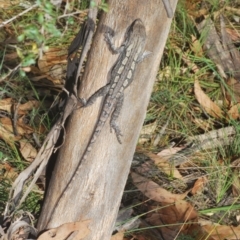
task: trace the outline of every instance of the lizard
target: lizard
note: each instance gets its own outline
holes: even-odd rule
[[[109,33],[105,34],[105,39],[111,51],[115,54],[119,53],[118,59],[112,68],[110,74],[110,81],[104,86],[95,92],[87,101],[83,99],[83,107],[87,107],[93,104],[96,99],[101,96],[105,96],[100,114],[92,134],[85,150],[77,165],[75,170],[73,174],[65,187],[60,195],[59,200],[57,204],[54,209],[56,209],[59,203],[61,198],[67,195],[68,189],[72,189],[70,188],[79,172],[82,162],[86,160],[95,142],[107,120],[111,114],[110,122],[110,126],[115,132],[117,139],[120,144],[122,143],[120,137],[122,134],[119,127],[117,126],[116,121],[120,113],[123,104],[124,96],[123,91],[130,85],[134,78],[134,73],[136,69],[137,64],[139,63],[151,53],[147,51],[144,51],[146,42],[146,32],[145,27],[141,19],[135,19],[132,23],[127,30],[125,34],[125,39],[121,46],[117,48],[113,45],[113,40]]]
[[[102,109],[93,133],[88,145],[87,153],[92,148],[91,144],[94,143],[109,116],[112,113],[110,121],[110,126],[115,132],[117,139],[120,144],[122,143],[120,137],[122,135],[120,130],[116,123],[116,121],[120,113],[123,104],[124,96],[124,90],[130,85],[133,80],[136,67],[136,65],[151,53],[147,52],[144,52],[146,41],[146,31],[142,21],[140,19],[136,19],[128,28],[125,34],[125,40],[122,45],[118,49],[114,45],[112,39],[108,32],[105,36],[105,40],[113,54],[119,53],[119,56],[116,62],[111,71],[110,78],[110,82],[98,90],[85,102],[84,107],[87,107],[93,104],[96,99],[101,96],[105,96]],[[88,156],[84,155],[83,158],[84,159]]]

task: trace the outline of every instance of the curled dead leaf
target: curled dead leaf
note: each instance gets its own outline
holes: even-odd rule
[[[202,177],[201,177],[195,181],[194,185],[191,191],[192,194],[194,195],[199,192],[203,190],[204,185],[208,180],[207,181],[207,177],[204,176]]]
[[[29,134],[34,132],[34,130],[29,126],[23,123],[23,122],[20,118],[17,122],[17,130],[19,135]],[[11,133],[13,133],[13,127],[11,119],[7,118],[0,118],[0,122],[3,127],[8,131]]]
[[[151,226],[155,226],[160,233],[163,239],[176,239],[179,233],[183,233],[189,236],[196,236],[196,233],[202,232],[200,226],[197,222],[198,222],[198,216],[196,211],[191,204],[183,200],[179,200],[172,204],[167,203],[163,203],[159,206],[150,206],[149,212],[147,216],[146,220]]]
[[[207,239],[217,240],[221,240],[223,239],[227,240],[238,239],[240,238],[240,226],[235,227],[233,226],[215,225],[206,225],[201,227],[209,234],[208,236],[210,237]]]
[[[19,149],[21,153],[25,160],[29,161],[27,162],[32,162],[35,158],[37,155],[37,150],[28,142],[21,140],[23,141],[19,141],[20,145],[20,149]]]
[[[38,60],[38,65],[41,75],[43,75],[55,85],[56,84],[61,84],[61,82],[60,80],[63,74],[64,73],[62,63],[63,65],[67,64],[67,50],[61,47],[61,48],[55,47],[57,48],[50,48],[46,51],[45,51],[43,56],[42,58]]]
[[[19,104],[18,110],[18,114],[22,115],[26,113],[34,108],[38,108],[40,106],[40,102],[36,100],[32,100],[23,104]],[[13,102],[12,98],[5,98],[0,100],[0,110],[6,111],[6,112],[10,113],[12,112]]]
[[[0,126],[0,138],[3,140],[13,148],[14,146],[14,142],[20,139],[21,138],[20,136],[16,136],[11,132],[9,131],[1,125]]]
[[[157,154],[157,155],[142,149],[138,148],[137,147],[137,152],[141,153],[150,158],[154,163],[160,170],[168,175],[178,179],[182,178],[182,176],[175,166],[171,166],[173,165],[167,160],[178,151],[182,150],[182,148],[172,148],[166,149]],[[147,162],[142,163],[137,169],[137,172],[143,174],[146,172],[150,171],[150,166],[148,166]]]
[[[36,240],[63,240],[67,237],[72,233],[76,231],[78,231],[77,235],[72,238],[74,240],[79,240],[84,238],[88,235],[90,231],[88,227],[90,220],[83,220],[85,221],[77,222],[73,222],[64,224],[59,226],[59,227],[52,229],[49,230],[40,235],[38,239]]]
[[[219,106],[212,101],[203,91],[201,88],[198,80],[195,80],[194,85],[194,90],[196,98],[197,99],[199,103],[208,114],[213,117],[218,119],[223,117],[222,111]]]
[[[237,104],[231,107],[229,111],[228,110],[228,114],[229,118],[234,119],[234,120],[239,118],[240,114],[240,103]]]
[[[5,163],[0,164],[0,173],[1,171],[0,179],[1,183],[3,179],[6,178],[7,178],[9,182],[10,179],[13,180],[18,176],[18,173],[17,173],[15,168],[14,168],[9,164],[7,162],[3,162]]]
[[[137,188],[147,197],[158,202],[172,203],[178,201],[176,200],[181,200],[185,198],[187,195],[189,191],[186,192],[182,194],[174,194],[162,188],[157,184],[152,181],[148,181],[150,180],[137,174],[133,172],[131,175],[134,183]]]
[[[32,100],[27,102],[23,104],[20,104],[19,107],[19,111],[23,111],[23,113],[21,114],[27,113],[25,112],[30,111],[34,109],[35,108],[39,108],[40,106],[40,102],[36,100]]]
[[[20,138],[21,139],[23,135],[33,133],[33,129],[30,127],[22,123],[21,119],[20,118],[17,122],[17,126],[18,136],[16,136],[13,132],[13,126],[12,121],[8,118],[0,118],[0,138],[3,140],[13,148],[15,147],[14,145],[16,141],[20,141],[21,144]],[[26,153],[27,152],[22,152],[22,153],[26,160],[30,161],[29,157],[31,158],[35,156],[36,154],[36,150],[32,150],[34,149],[32,147],[30,152]],[[28,149],[30,149],[31,148],[29,146]],[[26,151],[26,147],[25,150],[23,151]],[[28,157],[26,155],[27,153]],[[31,151],[31,155],[30,153]]]
[[[4,98],[6,99],[1,99],[0,102],[0,110],[7,111],[9,113],[11,112],[12,102],[12,98]]]

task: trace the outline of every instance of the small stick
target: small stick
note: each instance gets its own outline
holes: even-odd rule
[[[18,111],[19,106],[22,99],[22,97],[21,97],[18,102],[15,108],[14,109],[13,124],[13,131],[15,136],[16,136],[20,135],[18,134],[17,125]]]
[[[20,13],[12,18],[8,20],[3,22],[0,24],[0,28],[4,27],[4,26],[13,21],[19,17],[30,11],[35,8],[38,7],[38,4],[35,4],[33,5],[29,8]]]
[[[168,16],[168,18],[172,18],[174,14],[173,13],[172,7],[171,6],[169,0],[162,0],[163,3]]]
[[[74,16],[75,15],[84,13],[86,11],[78,11],[70,13],[65,13],[62,15],[58,17],[58,19],[65,18],[65,17]]]
[[[34,134],[32,135],[35,142],[38,148],[39,147],[40,149],[41,145],[41,142],[40,144],[39,138],[36,133],[32,133]]]
[[[5,75],[4,74],[1,78],[0,76],[0,82],[4,81],[7,77],[11,75],[11,73],[17,70],[19,70],[17,69],[21,66],[21,62],[20,64],[18,64],[15,68],[11,69],[8,68],[9,72]]]

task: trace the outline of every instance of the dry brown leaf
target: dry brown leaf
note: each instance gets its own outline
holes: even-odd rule
[[[185,198],[187,195],[189,191],[186,192],[182,194],[174,194],[162,188],[157,184],[152,181],[150,181],[146,178],[139,175],[133,172],[131,174],[133,181],[135,185],[143,194],[149,198],[158,202],[172,203],[178,201],[176,200],[181,200]]]
[[[238,31],[236,31],[236,29],[227,28],[225,29],[228,34],[228,35],[231,39],[233,42],[239,42],[240,41],[240,37]]]
[[[240,186],[239,171],[238,169],[234,169],[232,176],[233,181],[232,182],[232,192],[234,197],[239,197],[240,193]]]
[[[49,80],[55,85],[57,85],[62,84],[60,79],[63,73],[62,63],[63,64],[67,64],[67,51],[62,48],[54,47],[56,48],[50,48],[46,51],[45,51],[43,56],[42,58],[38,60],[38,65],[40,72],[41,75],[42,75]],[[36,76],[35,78],[35,82],[37,80]],[[40,76],[40,77],[41,78],[42,76]]]
[[[157,155],[163,159],[167,160],[171,158],[174,154],[182,150],[184,147],[170,147],[172,148],[168,148],[163,150],[157,154]]]
[[[27,125],[26,125],[20,120],[18,120],[17,123],[17,128],[18,134],[22,135],[27,134],[33,133],[35,131],[32,128]],[[13,133],[13,129],[12,122],[9,118],[0,118],[0,122],[2,126],[3,127],[8,131],[11,133]]]
[[[0,110],[6,111],[10,113],[11,112],[12,102],[12,98],[4,98],[6,99],[1,99],[0,102]]]
[[[163,237],[164,240],[170,240],[175,239],[179,231],[181,226],[180,223],[176,225],[177,215],[176,217],[177,211],[175,210],[171,210],[171,206],[169,207],[163,207],[162,211],[156,212],[147,215],[149,216],[145,219],[148,224],[155,227],[159,227],[157,230],[160,232]],[[173,228],[171,225],[172,224],[175,223]]]
[[[23,112],[29,111],[35,108],[39,108],[40,104],[40,102],[36,100],[32,100],[27,102],[23,104],[20,104],[19,107],[19,111],[25,111]]]
[[[228,110],[228,115],[230,118],[235,120],[235,119],[239,118],[240,114],[240,103],[237,104],[231,107],[229,111]]]
[[[172,154],[176,151],[177,151],[177,148],[170,148],[175,150],[169,151],[164,150],[158,154],[157,155],[146,151],[147,150],[142,149],[139,147],[137,147],[137,152],[140,153],[141,153],[150,158],[159,169],[163,172],[176,178],[182,178],[182,176],[178,170],[167,161],[172,155],[168,155],[171,154]],[[150,171],[150,166],[148,166],[148,162],[144,162],[142,165],[137,168],[137,172],[143,174]],[[178,148],[179,151],[181,149],[179,148]],[[159,155],[160,153],[160,157]]]
[[[239,81],[235,78],[233,77],[229,77],[231,78],[228,78],[226,82],[229,88],[229,91],[226,91],[226,100],[230,102],[234,101],[235,102],[239,103],[240,101],[240,85]]]
[[[0,138],[10,145],[13,149],[15,141],[19,141],[20,140],[22,135],[27,134],[29,134],[33,132],[33,129],[26,125],[20,122],[22,121],[20,119],[17,123],[17,130],[19,135],[17,136],[15,136],[13,132],[13,128],[12,121],[8,118],[0,118]]]
[[[198,178],[194,184],[193,188],[192,188],[191,192],[194,196],[197,192],[198,193],[203,190],[203,188],[205,184],[208,180],[207,181],[207,177],[203,176],[204,177],[200,177],[199,180]]]
[[[207,113],[213,117],[218,118],[222,118],[223,115],[221,110],[219,106],[214,103],[203,91],[201,88],[198,80],[195,80],[194,85],[194,90],[196,98],[201,106],[202,106]]]
[[[21,114],[26,114],[26,113],[34,108],[36,108],[40,106],[40,102],[36,100],[31,100],[33,101],[29,101],[23,104],[19,104],[18,110],[18,114],[23,115]],[[0,110],[7,111],[9,114],[10,112],[11,114],[13,105],[12,98],[7,98],[0,100]]]
[[[174,177],[175,178],[182,179],[182,175],[181,174],[176,167],[169,163],[167,160],[171,158],[174,154],[183,149],[183,147],[175,147],[171,148],[165,149],[158,153],[156,157],[151,157],[157,166],[159,168],[165,173],[170,176],[170,175]]]
[[[155,154],[151,154],[150,156],[151,158],[159,169],[160,169],[165,173],[174,177],[175,178],[181,179],[182,177],[182,176],[176,167],[172,166],[167,160],[168,159],[174,155],[176,153],[181,150],[182,150],[182,148],[176,147],[172,148],[165,149],[156,155]]]
[[[124,236],[124,231],[121,231],[117,233],[111,237],[111,240],[123,240]]]
[[[158,230],[161,234],[164,240],[170,240],[174,239],[180,233],[184,233],[185,235],[192,236],[197,233],[201,231],[199,224],[197,223],[198,219],[197,213],[190,203],[180,200],[173,204],[162,203],[161,206],[151,206],[149,212],[150,212],[147,216],[146,221],[150,224],[155,227],[159,226]]]
[[[170,175],[174,177],[175,178],[181,179],[182,177],[182,176],[179,171],[166,160],[166,158],[162,157],[152,153],[145,153],[145,155],[149,157],[160,170],[170,176]],[[138,168],[138,172],[142,173],[142,174],[148,171],[150,169],[147,169],[145,164],[143,164],[139,167]]]
[[[12,179],[10,180],[14,180],[18,174],[19,173],[15,172],[15,169],[10,165],[6,162],[5,162],[1,164],[0,165],[0,173],[1,171],[0,178],[1,182],[3,178],[7,178],[8,180]]]
[[[183,177],[176,167],[171,165],[169,162],[155,162],[156,166],[163,172],[167,174],[169,176],[173,177],[177,179],[182,179]]]
[[[38,66],[41,72],[44,73],[48,73],[52,66],[61,63],[67,63],[67,52],[62,50],[64,49],[62,48],[49,48],[48,50],[44,52],[44,54],[42,58],[38,60]]]
[[[31,68],[31,72],[34,74],[41,74],[41,72],[39,68],[35,66],[30,66]]]
[[[13,148],[14,146],[14,142],[20,139],[21,138],[20,136],[16,136],[11,132],[9,131],[0,124],[0,138],[3,140]]]
[[[240,237],[240,226],[235,227],[231,226],[217,225],[219,226],[210,225],[206,225],[201,227],[208,233],[211,238],[211,239],[216,240],[232,240],[239,239]]]
[[[23,141],[19,141],[20,145],[20,149],[19,149],[22,155],[26,161],[31,162],[34,160],[37,154],[37,150],[29,143],[25,141],[21,140]]]
[[[76,231],[78,231],[78,235],[74,236],[73,240],[78,240],[82,239],[87,236],[90,232],[90,231],[88,228],[88,226],[90,222],[90,220],[84,220],[86,221],[77,222],[73,222],[64,224],[56,228],[48,230],[39,236],[38,240],[63,240],[72,233]]]

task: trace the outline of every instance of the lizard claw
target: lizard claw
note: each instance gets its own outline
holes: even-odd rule
[[[113,36],[109,33],[111,32],[106,32],[104,35],[104,39],[108,44],[113,45]]]
[[[78,99],[79,101],[82,105],[82,107],[85,107],[87,104],[87,100],[84,98],[80,98]]]

